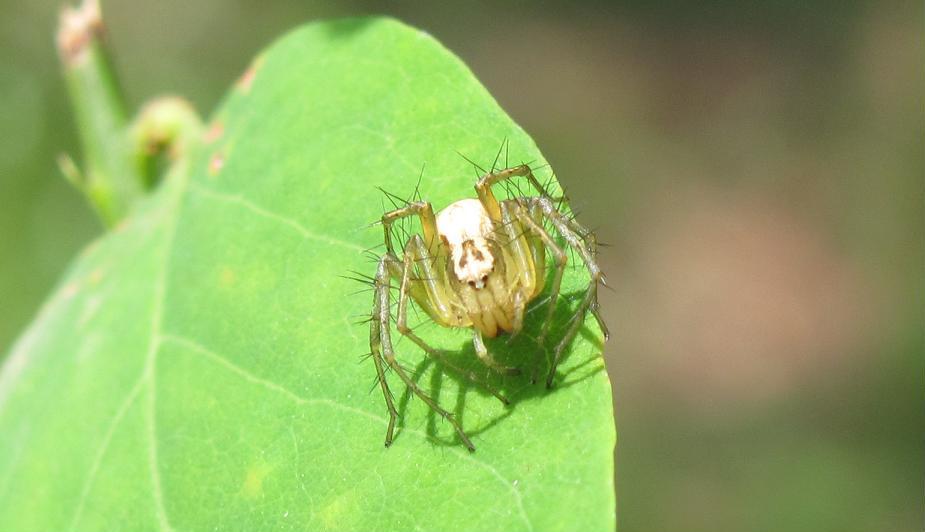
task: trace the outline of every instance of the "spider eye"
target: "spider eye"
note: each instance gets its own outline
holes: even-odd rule
[[[481,277],[481,282],[483,285],[487,284],[488,278],[488,276],[487,275],[483,275],[482,279]]]
[[[471,280],[469,282],[468,280],[468,285],[473,288],[475,288],[475,282]]]

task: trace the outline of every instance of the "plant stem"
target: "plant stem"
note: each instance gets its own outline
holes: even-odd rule
[[[84,175],[72,174],[71,179],[86,196],[105,225],[111,226],[125,216],[133,204],[144,195],[144,181],[134,163],[126,131],[128,122],[124,99],[112,67],[104,40],[104,30],[98,0],[84,0],[79,7],[62,9],[57,37],[58,50],[64,69],[64,74],[74,110],[84,156]]]

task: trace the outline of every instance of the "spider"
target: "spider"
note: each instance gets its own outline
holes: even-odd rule
[[[397,413],[385,376],[386,366],[392,369],[410,390],[438,414],[449,421],[470,452],[476,449],[455,417],[424,392],[397,361],[390,336],[391,280],[400,282],[396,329],[441,363],[462,373],[471,380],[475,378],[446,361],[440,352],[430,346],[407,326],[408,300],[412,300],[435,322],[443,326],[472,329],[475,352],[486,366],[504,375],[517,375],[521,370],[500,364],[486,348],[484,337],[492,338],[502,334],[517,335],[522,329],[527,305],[541,294],[548,280],[550,284],[548,307],[538,340],[541,346],[549,330],[568,256],[545,227],[547,221],[579,256],[590,274],[590,280],[581,302],[561,339],[555,347],[546,382],[550,389],[563,351],[576,335],[588,310],[594,315],[606,338],[610,335],[598,311],[597,284],[605,280],[595,260],[597,246],[594,234],[560,211],[527,164],[481,175],[475,186],[478,199],[468,198],[454,202],[436,214],[429,202],[413,201],[384,214],[381,219],[386,251],[379,259],[374,281],[374,301],[370,325],[370,349],[389,414],[385,443],[387,447],[392,443]],[[419,217],[423,234],[412,234],[406,243],[401,257],[396,253],[392,239],[392,225],[401,218]],[[521,196],[499,201],[492,192],[492,186],[517,177],[525,178],[539,196]],[[546,252],[551,253],[554,263],[551,279],[547,279]],[[485,388],[505,404],[509,401],[494,389]]]

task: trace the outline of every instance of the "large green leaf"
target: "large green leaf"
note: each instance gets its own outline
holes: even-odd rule
[[[479,449],[469,454],[449,427],[389,376],[404,415],[392,448],[382,446],[387,415],[367,352],[368,327],[353,323],[371,312],[371,293],[351,294],[364,286],[340,277],[351,270],[373,273],[374,264],[360,252],[381,242],[381,229],[364,227],[383,213],[383,197],[376,185],[405,196],[412,192],[426,163],[419,192],[439,207],[472,193],[473,171],[457,150],[489,165],[504,138],[510,142],[510,159],[544,161],[532,141],[499,107],[460,61],[426,34],[388,19],[316,23],[287,35],[257,59],[215,115],[210,132],[187,164],[175,167],[160,190],[121,226],[86,249],[6,360],[0,379],[0,531],[168,530],[606,530],[614,528],[612,448],[614,436],[610,389],[601,358],[601,335],[591,319],[571,347],[551,393],[528,375],[545,369],[547,355],[530,340],[543,309],[530,315],[530,330],[509,347],[502,338],[490,344],[500,356],[529,370],[524,378],[488,377],[515,401],[510,408],[450,372],[438,371],[411,342],[398,341],[399,356],[427,390],[458,415]],[[440,328],[419,316],[419,333],[434,344],[454,351],[456,362],[485,373],[473,355],[467,331]],[[569,269],[554,339],[588,276],[578,267]]]

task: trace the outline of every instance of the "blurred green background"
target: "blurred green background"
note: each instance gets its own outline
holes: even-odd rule
[[[623,531],[820,531],[921,530],[923,521],[923,391],[925,382],[925,150],[922,2],[794,1],[621,2],[484,2],[439,6],[432,2],[170,1],[103,2],[118,67],[133,109],[150,96],[170,92],[186,95],[206,116],[255,53],[284,31],[303,21],[332,16],[390,14],[430,32],[464,59],[512,116],[534,137],[566,186],[581,219],[610,244],[602,258],[614,291],[605,292],[604,311],[614,334],[606,350],[618,421],[617,478],[619,528]],[[52,42],[58,1],[4,2],[0,31],[0,274],[0,346],[5,351],[30,319],[75,251],[101,232],[92,212],[56,172],[55,155],[78,150]]]

